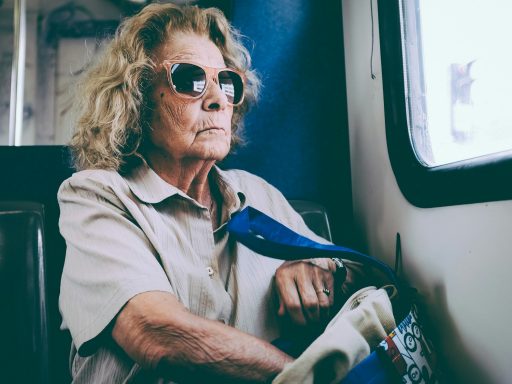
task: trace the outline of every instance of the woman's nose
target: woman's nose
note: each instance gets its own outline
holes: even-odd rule
[[[220,87],[217,82],[211,81],[208,87],[203,96],[203,108],[206,110],[221,110],[225,109],[228,105],[228,101],[227,97]]]

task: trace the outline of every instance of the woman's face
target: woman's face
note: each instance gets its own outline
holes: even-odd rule
[[[215,82],[210,79],[208,87],[203,95],[197,99],[186,99],[175,94],[170,88],[167,78],[167,71],[162,64],[165,60],[180,60],[194,62],[208,67],[221,68],[225,67],[225,62],[220,51],[213,42],[206,37],[191,33],[174,34],[173,39],[162,44],[155,52],[155,58],[159,75],[155,83],[152,95],[155,107],[152,119],[150,138],[152,145],[150,149],[150,159],[154,156],[180,162],[191,160],[221,160],[229,153],[231,138],[231,121],[234,108],[229,104],[226,96]]]

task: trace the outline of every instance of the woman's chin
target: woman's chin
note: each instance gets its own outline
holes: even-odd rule
[[[220,144],[220,143],[216,145],[211,145],[206,148],[202,152],[200,156],[201,159],[206,160],[211,160],[220,161],[224,159],[228,154],[230,150],[230,145],[224,143]]]

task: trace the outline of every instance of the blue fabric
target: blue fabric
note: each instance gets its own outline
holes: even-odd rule
[[[315,258],[326,258],[337,257],[351,260],[371,265],[386,274],[390,281],[398,287],[399,284],[392,269],[384,263],[372,257],[349,248],[330,244],[321,244],[298,234],[287,227],[256,209],[252,207],[246,207],[232,218],[227,225],[227,230],[238,241],[254,251],[263,255],[284,260],[297,260]]]
[[[339,384],[388,384],[399,383],[401,382],[396,373],[393,372],[390,368],[379,356],[378,352],[373,352],[368,356],[349,372],[345,378]]]

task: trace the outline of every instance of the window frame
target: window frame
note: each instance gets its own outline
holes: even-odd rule
[[[512,199],[512,183],[503,182],[512,176],[512,150],[438,166],[428,167],[421,163],[416,156],[413,144],[409,136],[408,111],[405,94],[405,83],[403,59],[403,46],[401,30],[401,0],[378,0],[378,13],[385,117],[387,146],[392,168],[401,191],[407,200],[417,207],[426,208],[494,201],[508,200]],[[419,0],[413,0],[417,6]]]

